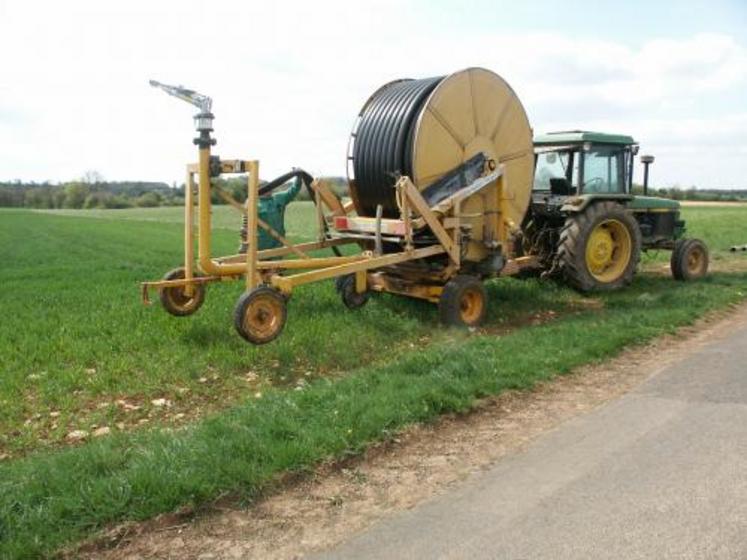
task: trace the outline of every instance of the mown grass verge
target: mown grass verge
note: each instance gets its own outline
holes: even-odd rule
[[[604,308],[577,312],[547,324],[520,329],[503,336],[474,336],[408,353],[387,364],[360,368],[337,380],[319,379],[300,391],[274,390],[178,432],[156,431],[117,436],[55,453],[42,453],[0,465],[0,556],[10,558],[31,557],[53,553],[61,546],[114,522],[143,519],[187,505],[195,507],[226,494],[250,500],[268,487],[279,474],[304,470],[323,460],[358,452],[371,442],[384,438],[412,423],[427,421],[443,413],[468,410],[475,400],[508,389],[525,389],[580,365],[609,357],[627,345],[640,343],[689,323],[708,312],[741,301],[747,292],[747,273],[717,274],[696,284],[675,284],[670,279],[647,276],[639,278],[634,289],[603,297]]]

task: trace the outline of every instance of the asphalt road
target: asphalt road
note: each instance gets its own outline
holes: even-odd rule
[[[747,324],[741,323],[726,337],[712,342],[680,362],[671,365],[627,395],[585,415],[576,418],[539,438],[524,452],[501,461],[448,492],[405,513],[388,518],[336,548],[312,558],[337,559],[464,559],[669,559],[747,559]]]

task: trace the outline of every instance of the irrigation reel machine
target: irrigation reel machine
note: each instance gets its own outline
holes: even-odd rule
[[[533,193],[535,157],[531,130],[524,108],[512,88],[499,76],[483,68],[468,68],[445,77],[393,81],[379,88],[363,105],[351,134],[347,157],[351,201],[343,202],[325,182],[297,169],[261,186],[258,160],[223,160],[213,154],[211,99],[185,88],[150,82],[170,94],[199,107],[194,119],[197,131],[198,162],[187,166],[185,197],[184,265],[168,273],[163,280],[142,283],[142,297],[147,304],[149,288],[156,288],[164,308],[176,317],[196,313],[204,301],[207,283],[243,279],[246,288],[234,308],[234,327],[243,338],[256,345],[270,342],[280,334],[286,322],[289,297],[296,286],[334,278],[343,302],[349,309],[365,305],[371,292],[387,292],[426,300],[438,304],[440,319],[447,325],[478,326],[484,318],[488,301],[483,280],[531,271],[550,273],[556,269],[544,251],[530,251],[523,230],[532,211],[538,216],[537,192]],[[302,179],[316,207],[317,239],[295,244],[257,217],[258,199],[296,176]],[[620,212],[591,226],[592,233],[585,249],[590,265],[604,267],[595,288],[617,285],[616,270],[629,268],[619,259],[636,257],[641,248],[640,232],[628,231],[636,221],[625,220]],[[247,253],[218,257],[211,254],[211,195],[214,191],[246,217]],[[227,173],[247,174],[247,204],[240,204],[211,180]],[[258,226],[282,244],[275,249],[257,250]],[[195,185],[197,193],[197,259],[194,254]],[[674,248],[674,237],[683,233],[683,223],[672,234],[667,248]],[[323,249],[331,249],[331,256],[316,256]]]

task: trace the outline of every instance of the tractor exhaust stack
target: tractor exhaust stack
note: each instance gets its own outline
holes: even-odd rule
[[[655,159],[653,155],[642,155],[640,159],[644,166],[644,173],[643,188],[644,196],[648,196],[649,165],[653,163]]]

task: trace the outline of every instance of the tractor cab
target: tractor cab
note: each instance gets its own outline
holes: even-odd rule
[[[684,234],[684,223],[680,219],[680,204],[674,200],[647,196],[649,166],[654,160],[653,156],[641,156],[641,162],[645,165],[643,196],[633,194],[632,181],[634,160],[639,150],[639,146],[632,136],[584,131],[564,131],[539,135],[534,139],[535,167],[532,201],[532,213],[550,217],[563,218],[570,212],[582,211],[590,203],[606,200],[620,203],[633,212],[639,224],[644,248],[671,248],[675,240]]]
[[[536,159],[534,185],[535,194],[549,194],[560,197],[584,195],[610,195],[626,197],[631,194],[633,157],[638,153],[638,145],[631,136],[579,131],[547,133],[535,138],[534,142]]]

